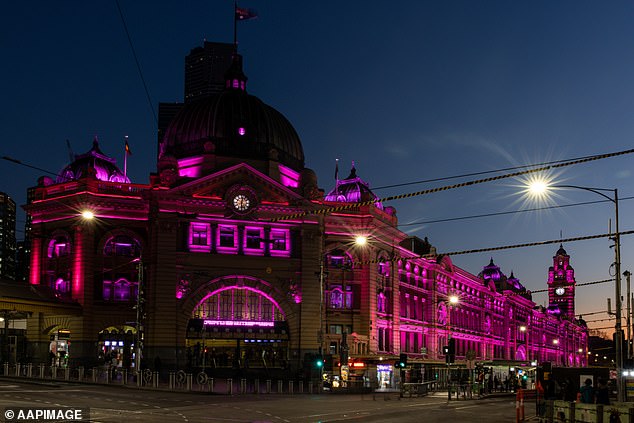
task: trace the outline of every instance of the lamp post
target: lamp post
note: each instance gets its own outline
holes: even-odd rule
[[[446,360],[447,364],[448,392],[448,401],[452,400],[451,399],[451,375],[450,369],[452,360],[451,359],[452,356],[455,355],[455,343],[456,342],[452,343],[451,327],[451,312],[452,306],[457,305],[460,299],[455,295],[449,295],[446,302],[447,312],[446,322],[447,342],[447,355]],[[452,345],[454,345],[454,349],[452,351]]]
[[[529,363],[530,361],[530,351],[528,343],[527,326],[523,325],[522,324],[519,328],[520,333],[522,334],[524,339],[521,340],[525,343],[524,344],[526,349],[526,359]]]
[[[614,204],[615,208],[615,233],[613,239],[615,243],[615,316],[616,320],[615,327],[615,351],[616,359],[615,364],[617,375],[617,399],[623,403],[626,399],[622,373],[623,360],[621,318],[622,307],[621,294],[621,272],[620,268],[621,264],[620,245],[619,218],[618,189],[610,189],[587,187],[572,185],[549,185],[542,181],[532,183],[529,189],[535,195],[542,195],[550,188],[578,189],[592,192],[605,198]],[[608,196],[605,192],[613,192],[613,197]]]

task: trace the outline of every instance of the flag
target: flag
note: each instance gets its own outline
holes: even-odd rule
[[[257,13],[255,10],[251,9],[241,8],[237,6],[235,8],[235,20],[237,21],[241,21],[253,19],[257,17]]]
[[[335,175],[335,180],[338,180],[338,160],[340,159],[336,159]]]
[[[128,138],[126,135],[125,140],[125,151],[126,155],[132,155],[128,142]]]

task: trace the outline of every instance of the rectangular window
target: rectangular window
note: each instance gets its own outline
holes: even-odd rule
[[[217,244],[219,249],[232,250],[237,250],[237,245],[236,241],[237,235],[237,227],[233,226],[223,225],[218,225],[218,237]]]
[[[264,245],[263,241],[264,237],[264,229],[255,227],[246,227],[244,234],[244,241],[243,245],[245,254],[258,255],[262,255],[264,252]]]
[[[270,241],[271,243],[270,252],[272,256],[281,257],[290,257],[290,252],[289,231],[284,229],[271,229],[270,234]]]
[[[190,232],[189,243],[190,251],[210,251],[210,225],[202,223],[196,223],[192,222],[190,225]]]

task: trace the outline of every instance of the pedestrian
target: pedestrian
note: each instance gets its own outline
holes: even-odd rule
[[[588,378],[584,381],[584,386],[581,387],[579,393],[580,391],[580,399],[582,403],[593,403],[594,401],[594,389],[592,385],[592,379]]]
[[[607,384],[603,378],[599,378],[597,388],[595,392],[595,403],[600,404],[609,405],[610,403],[609,394],[609,390]]]

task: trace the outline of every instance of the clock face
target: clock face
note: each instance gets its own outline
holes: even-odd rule
[[[555,293],[556,295],[560,295],[560,296],[564,294],[565,292],[565,288],[563,287],[559,287],[555,289]]]
[[[246,195],[242,194],[238,194],[233,197],[232,201],[233,207],[237,210],[242,212],[246,211],[250,207],[251,203],[249,198]]]

